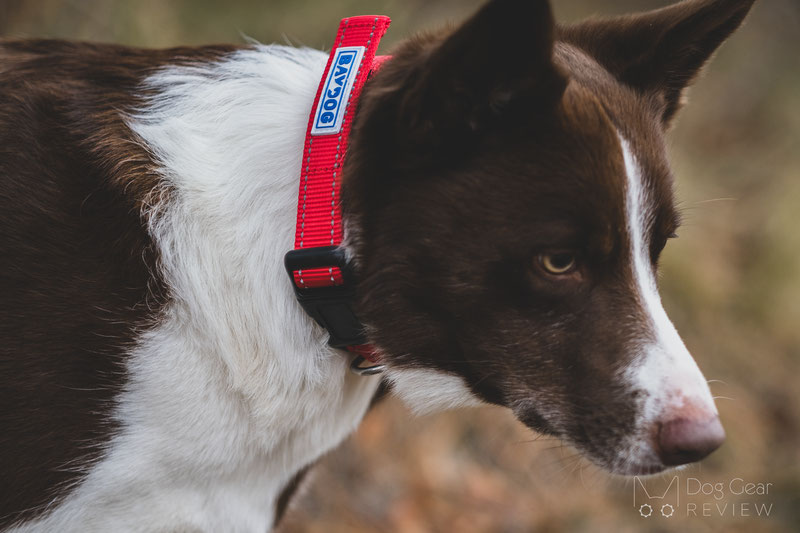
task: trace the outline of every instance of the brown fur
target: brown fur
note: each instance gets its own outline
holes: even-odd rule
[[[218,58],[231,47],[145,51],[116,46],[44,41],[0,41],[0,210],[4,217],[0,230],[0,340],[0,429],[0,471],[5,489],[0,500],[0,526],[35,515],[77,483],[92,461],[99,457],[115,426],[108,414],[126,380],[122,363],[137,335],[153,321],[168,296],[158,273],[158,257],[143,222],[142,211],[159,194],[168,195],[155,173],[152,158],[133,136],[123,117],[140,103],[139,86],[144,77],[163,64]]]

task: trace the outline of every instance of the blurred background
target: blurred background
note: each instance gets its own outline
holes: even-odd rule
[[[281,532],[606,532],[643,531],[800,532],[800,190],[800,2],[796,0],[760,0],[744,27],[724,46],[689,95],[690,99],[669,139],[685,226],[664,253],[661,283],[666,308],[711,384],[728,434],[727,444],[700,465],[643,481],[651,496],[662,494],[677,474],[679,499],[672,517],[660,517],[661,501],[653,499],[654,516],[640,517],[638,505],[648,500],[633,480],[608,476],[553,439],[538,438],[500,408],[465,410],[415,419],[396,400],[385,401],[370,413],[356,434],[318,465],[281,527]],[[394,22],[382,46],[385,51],[412,32],[463,19],[479,5],[475,0],[0,0],[0,37],[54,37],[111,42],[150,47],[255,40],[328,48],[341,17],[362,14],[387,14]],[[574,21],[592,14],[616,14],[662,6],[664,0],[559,0],[554,7],[559,21]],[[764,494],[741,494],[744,483],[761,483]]]

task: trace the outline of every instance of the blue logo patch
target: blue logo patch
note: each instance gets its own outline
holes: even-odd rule
[[[356,75],[364,54],[365,46],[353,46],[351,47],[342,47],[336,50],[330,69],[327,75],[314,117],[311,135],[318,135],[335,134],[340,132],[344,118],[345,109],[354,84]]]

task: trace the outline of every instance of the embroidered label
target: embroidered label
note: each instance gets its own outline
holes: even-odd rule
[[[317,107],[311,132],[312,135],[322,135],[339,133],[342,127],[346,106],[355,81],[356,76],[366,48],[362,46],[338,47],[331,64]]]

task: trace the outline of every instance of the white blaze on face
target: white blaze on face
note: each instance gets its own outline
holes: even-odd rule
[[[651,337],[642,340],[640,355],[634,358],[625,376],[633,387],[645,391],[647,396],[640,415],[639,427],[648,426],[658,421],[665,421],[677,417],[679,411],[702,411],[711,415],[717,412],[709,389],[705,379],[664,310],[658,292],[649,252],[648,240],[647,193],[643,185],[641,169],[633,154],[629,143],[620,136],[627,176],[626,213],[631,245],[632,268],[637,292],[651,332]]]

